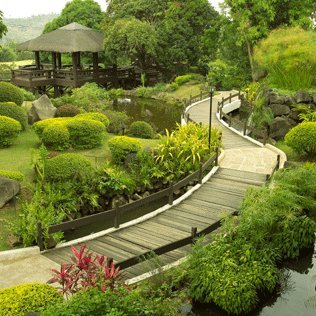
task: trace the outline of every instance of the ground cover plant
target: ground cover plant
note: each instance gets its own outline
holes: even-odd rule
[[[204,247],[200,244],[196,245],[190,258],[187,270],[189,278],[192,297],[197,300],[204,302],[213,302],[229,313],[236,314],[244,314],[255,308],[260,293],[271,292],[277,284],[280,273],[277,265],[282,259],[298,257],[302,248],[312,246],[315,240],[316,224],[313,220],[306,216],[307,212],[315,210],[315,199],[316,165],[310,163],[296,169],[288,169],[280,171],[273,177],[273,185],[249,190],[244,199],[240,210],[240,215],[236,218],[230,218],[225,223],[223,232],[217,235],[213,242]]]

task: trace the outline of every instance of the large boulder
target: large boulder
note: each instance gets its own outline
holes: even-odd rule
[[[290,107],[284,104],[270,104],[269,108],[270,107],[275,117],[278,116],[286,115],[290,113]]]
[[[3,177],[0,176],[0,209],[16,195],[19,193],[20,189],[20,185],[18,181]]]
[[[287,117],[282,117],[276,117],[273,121],[270,127],[270,137],[276,140],[279,140],[283,138],[286,134],[295,124],[295,122],[289,118]]]
[[[47,95],[43,94],[40,98],[36,100],[32,103],[32,107],[30,111],[29,117],[32,116],[35,120],[37,119],[42,120],[54,117],[56,113],[57,109],[51,102]],[[35,122],[34,120],[33,123]]]
[[[311,97],[309,93],[303,90],[299,90],[298,92],[297,90],[296,99],[297,103],[310,103],[311,101]]]

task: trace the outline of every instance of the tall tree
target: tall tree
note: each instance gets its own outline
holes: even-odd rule
[[[103,18],[103,14],[100,5],[96,2],[92,0],[73,0],[67,3],[59,16],[46,24],[43,33],[47,33],[73,22],[76,22],[90,28],[96,29],[100,29],[100,25]]]
[[[237,0],[225,0],[226,7],[228,8],[228,13],[237,25],[238,39],[239,44],[245,44],[247,48],[249,60],[252,72],[253,78],[255,77],[255,73],[253,57],[253,49],[258,41],[266,37],[271,30],[281,25],[301,24],[306,26],[311,24],[310,16],[315,9],[315,0]]]
[[[5,24],[3,22],[3,13],[4,12],[0,11],[0,40],[7,32],[7,28]]]

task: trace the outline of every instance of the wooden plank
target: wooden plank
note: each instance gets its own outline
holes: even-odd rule
[[[238,202],[243,199],[243,195],[237,195],[232,192],[223,192],[212,189],[204,188],[202,187],[201,189],[196,192],[195,191],[194,197],[196,198],[200,198],[203,200],[209,201],[213,201],[215,197],[215,201],[221,200],[230,201],[236,201]]]
[[[154,240],[157,242],[161,243],[161,245],[169,243],[175,241],[176,239],[170,236],[166,235],[162,235],[157,232],[144,229],[145,228],[135,227],[134,233],[142,235],[144,238]]]
[[[160,233],[160,232],[170,234],[170,233],[175,237],[179,238],[180,239],[188,236],[188,234],[176,228],[171,227],[164,224],[155,223],[151,221],[147,221],[138,225],[138,227],[144,228],[151,231],[153,230]]]
[[[151,219],[151,222],[162,224],[167,226],[176,228],[188,234],[192,233],[191,232],[191,226],[179,222],[175,222],[173,219],[171,222],[171,220],[160,215]]]
[[[181,216],[183,215],[176,212],[170,213],[172,212],[165,214],[164,215],[164,216],[170,219],[175,221],[189,224],[192,227],[197,227],[199,231],[200,230],[208,226],[208,223],[198,220],[194,220],[185,216]]]
[[[215,194],[220,193],[231,194],[243,197],[247,189],[247,187],[241,188],[236,187],[236,184],[234,187],[230,187],[208,182],[210,183],[205,183],[203,186],[199,191],[203,193],[204,192],[210,192]]]
[[[247,171],[237,170],[236,169],[220,168],[217,173],[217,175],[226,175],[233,176],[239,178],[244,178],[249,180],[264,181],[266,180],[266,175],[264,174]]]
[[[228,206],[220,205],[216,203],[204,201],[199,199],[194,198],[194,196],[181,203],[189,205],[194,205],[198,206],[202,208],[206,208],[215,212],[220,211],[232,211],[236,209],[234,207]]]
[[[260,181],[244,179],[239,178],[231,176],[225,175],[218,175],[216,174],[212,177],[217,178],[219,178],[228,180],[233,181],[237,183],[241,183],[248,184],[252,185],[259,186],[263,185],[265,181]]]
[[[204,184],[204,186],[209,187],[221,187],[226,188],[226,187],[231,189],[234,190],[246,191],[249,186],[251,186],[251,185],[243,183],[239,183],[237,187],[235,181],[226,180],[228,179],[216,178],[212,177],[209,181]]]
[[[200,216],[205,218],[206,220],[211,221],[215,221],[219,219],[223,214],[218,213],[220,212],[214,212],[199,208],[200,207],[186,205],[182,205],[174,209],[182,210],[180,211],[186,213]]]
[[[186,209],[194,210],[194,212],[200,212],[198,211],[207,212],[211,218],[217,219],[222,216],[224,216],[232,212],[232,209],[228,208],[224,209],[224,208],[215,207],[212,205],[207,206],[203,205],[202,205],[196,201],[192,201],[185,203],[181,203],[181,207],[183,207]]]
[[[229,199],[224,199],[218,196],[212,195],[214,196],[208,196],[200,194],[195,194],[197,195],[194,195],[195,200],[203,201],[208,202],[214,204],[222,205],[223,206],[234,207],[238,208],[242,200],[241,196],[240,198],[232,197]]]
[[[138,232],[132,232],[128,231],[130,232],[123,232],[117,235],[118,236],[122,239],[127,239],[125,240],[131,241],[131,240],[136,244],[140,245],[141,246],[146,246],[152,248],[152,249],[163,245],[166,242],[163,240],[157,241],[156,238],[148,238],[148,236],[147,234],[145,238],[144,235]]]
[[[216,221],[216,219],[215,219],[191,212],[187,212],[180,208],[173,208],[173,214],[178,214],[184,218],[190,219],[192,222],[192,227],[194,227],[194,223],[195,223],[198,221],[206,224],[207,226],[212,224],[212,223]]]

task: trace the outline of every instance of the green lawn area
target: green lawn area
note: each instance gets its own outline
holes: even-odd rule
[[[34,64],[34,60],[20,60],[22,61],[6,62],[1,62],[0,64],[9,65],[10,67],[13,63],[16,66],[22,66],[27,65]]]
[[[188,83],[179,87],[176,91],[168,93],[169,96],[178,99],[189,98],[191,94],[193,96],[200,94],[201,89],[204,85],[205,84],[197,83]]]

